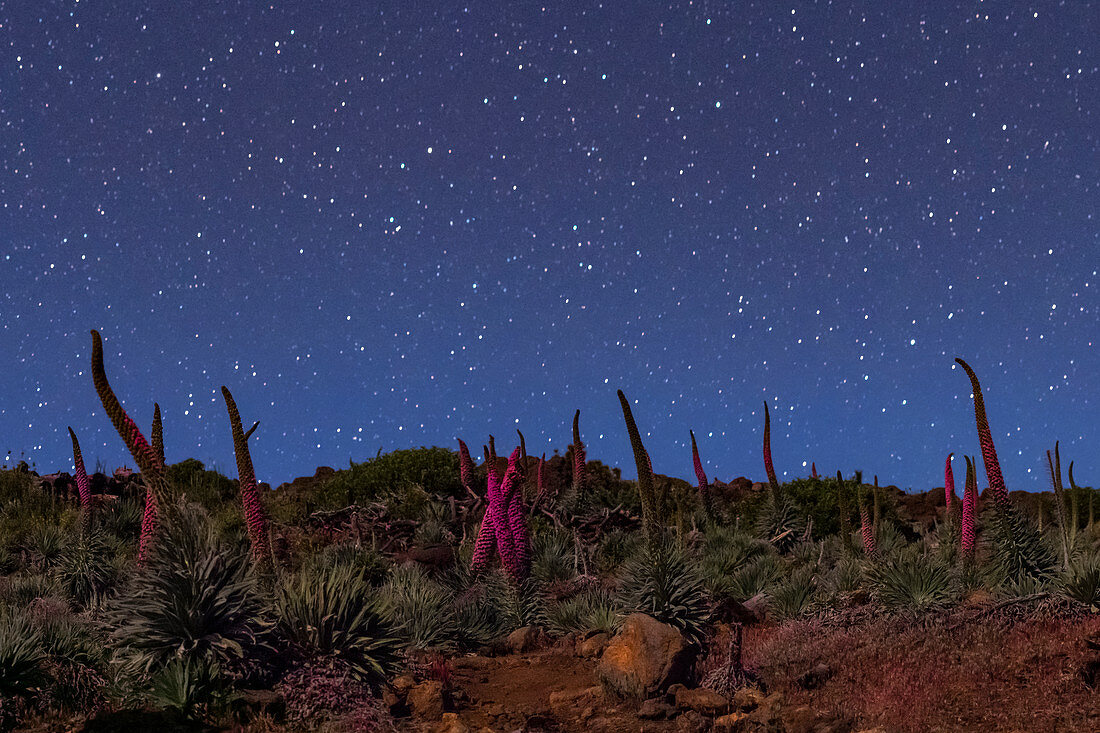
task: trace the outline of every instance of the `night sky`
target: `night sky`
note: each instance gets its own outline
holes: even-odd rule
[[[442,11],[436,2],[84,2],[0,2],[0,452],[11,467],[23,456],[43,473],[71,469],[70,424],[90,466],[134,465],[99,404],[90,376],[91,328],[104,334],[107,375],[133,418],[148,430],[155,400],[162,406],[168,461],[193,457],[236,477],[222,383],[232,389],[246,426],[261,421],[250,443],[258,479],[274,484],[383,451],[466,440],[478,451],[491,432],[506,453],[521,429],[531,454],[566,450],[575,408],[590,457],[635,474],[616,389],[630,397],[656,472],[691,478],[690,428],[710,477],[762,479],[763,401],[772,410],[774,458],[781,479],[840,469],[919,491],[941,484],[946,454],[978,454],[969,381],[952,360],[965,357],[981,380],[1008,488],[1046,489],[1044,453],[1058,439],[1080,485],[1100,485],[1100,81],[1095,3],[1007,3],[477,2]]]

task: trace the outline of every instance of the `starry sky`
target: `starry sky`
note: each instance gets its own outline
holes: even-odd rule
[[[0,450],[8,467],[23,457],[43,472],[71,469],[70,424],[91,467],[133,464],[96,397],[89,370],[92,327],[104,334],[107,375],[135,421],[147,427],[159,401],[169,462],[194,457],[235,477],[230,430],[219,386],[231,388],[246,426],[261,421],[250,443],[258,479],[275,484],[394,449],[468,441],[477,450],[491,432],[504,448],[523,430],[530,454],[566,449],[575,408],[590,457],[635,474],[616,389],[630,397],[656,472],[692,479],[689,429],[694,429],[709,477],[762,479],[763,402],[772,410],[774,460],[781,479],[844,470],[917,491],[941,485],[946,454],[978,454],[969,381],[952,360],[965,357],[983,381],[993,432],[1009,489],[1047,489],[1043,452],[1059,441],[1080,485],[1100,485],[1100,128],[1099,9],[1094,3],[657,2],[171,2],[0,2]]]

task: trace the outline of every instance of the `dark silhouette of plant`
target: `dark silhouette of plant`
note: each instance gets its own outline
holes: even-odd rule
[[[94,384],[106,413],[122,438],[138,466],[147,487],[146,501],[139,544],[138,562],[141,566],[147,558],[158,529],[159,506],[168,502],[170,491],[165,475],[165,467],[158,454],[148,443],[139,429],[123,408],[108,382],[104,367],[102,340],[99,333],[94,328],[91,332],[93,340],[91,367]]]
[[[643,444],[628,402],[622,390],[617,390],[634,457],[638,476],[638,488],[641,501],[643,534],[646,544],[655,556],[660,537],[660,521],[657,515],[657,504],[651,462]]]
[[[707,517],[710,521],[714,521],[715,517],[714,509],[712,503],[712,498],[709,491],[708,480],[701,463],[695,437],[693,431],[689,430],[691,439],[693,463],[694,470],[698,481],[698,489],[701,502]]]
[[[248,533],[253,561],[262,569],[274,569],[274,559],[269,536],[267,516],[261,501],[247,441],[259,424],[257,420],[247,432],[242,431],[242,424],[236,403],[228,388],[223,385],[221,389],[228,410],[239,480],[239,490]]]
[[[161,412],[158,402],[154,402],[154,412],[150,438],[151,442],[151,446],[157,459],[162,466],[166,466],[163,436],[163,428]]]
[[[945,463],[945,505],[948,516],[950,516],[953,509],[955,498],[955,487],[952,466],[952,462],[953,452],[947,456]]]
[[[964,559],[973,561],[976,543],[975,522],[977,509],[976,505],[978,497],[975,466],[970,456],[964,456],[967,468],[962,502],[961,519],[961,547]]]

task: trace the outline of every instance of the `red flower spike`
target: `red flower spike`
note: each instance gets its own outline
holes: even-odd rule
[[[483,450],[487,471],[486,507],[475,543],[473,555],[471,562],[471,571],[475,574],[485,569],[491,560],[497,545],[497,529],[495,515],[497,511],[497,480],[492,465],[488,447],[483,445]]]
[[[467,446],[461,439],[458,439],[459,445],[459,461],[460,481],[463,486],[469,492],[473,492],[473,485],[474,465]]]
[[[817,479],[815,478],[819,478],[816,468],[816,464],[812,460],[811,465],[811,477]]]
[[[518,468],[521,477],[526,476],[527,464],[527,454],[524,437],[521,431],[517,429],[517,433],[520,441],[520,458]]]
[[[978,496],[975,465],[970,456],[964,456],[967,465],[961,513],[961,547],[965,557],[973,558],[976,540],[975,527],[975,520]]]
[[[876,552],[876,546],[873,526],[870,509],[861,501],[860,511],[861,525],[861,533],[865,554],[869,556],[874,556]]]
[[[948,515],[952,510],[955,497],[955,489],[952,466],[952,461],[953,453],[949,453],[945,463],[945,504]]]
[[[512,576],[519,581],[526,578],[530,565],[530,549],[528,529],[524,513],[522,492],[517,484],[520,478],[518,464],[520,449],[516,448],[509,458],[508,466],[501,487],[502,503],[506,503],[509,532],[512,541],[515,557],[512,563]],[[509,563],[502,553],[502,560],[507,570]]]
[[[154,412],[150,438],[153,450],[159,462],[162,466],[166,466],[163,438],[163,428],[160,408],[158,403],[154,402]]]
[[[712,513],[711,500],[708,481],[702,466],[698,451],[695,437],[693,431],[689,430],[689,434],[691,438],[693,462],[694,469],[698,482],[698,489],[704,508],[708,515]]]
[[[90,331],[93,338],[91,368],[94,386],[106,413],[136,462],[147,486],[146,499],[139,542],[138,565],[142,565],[151,546],[158,522],[158,503],[167,500],[168,488],[164,465],[136,425],[126,412],[111,388],[105,373],[101,335],[94,329]]]
[[[579,426],[579,417],[580,411],[578,408],[575,413],[573,421],[573,479],[572,494],[575,498],[580,496],[585,482],[586,466],[587,462],[586,455],[586,449],[580,437]]]
[[[90,483],[88,478],[77,438],[70,426],[68,430],[72,442],[74,458],[74,471],[82,512],[82,522],[86,525],[90,517],[91,505]]]
[[[253,464],[247,442],[249,437],[258,424],[254,425],[247,434],[243,432],[242,425],[238,409],[230,392],[226,386],[221,387],[229,416],[239,479],[239,487],[251,548],[252,559],[260,566],[274,567],[274,560],[268,530],[268,520],[260,497]]]
[[[771,450],[770,419],[770,415],[767,403],[764,403],[765,417],[765,422],[763,444],[763,455],[766,472],[772,492],[777,495],[779,491],[779,486],[773,466]]]
[[[971,382],[974,400],[976,425],[984,464],[991,494],[998,507],[1004,509],[1009,507],[1009,499],[992,439],[980,384],[974,372],[964,360],[956,358],[956,362],[960,364],[966,372]]]

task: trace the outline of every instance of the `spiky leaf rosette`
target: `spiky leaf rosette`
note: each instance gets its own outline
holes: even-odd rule
[[[253,560],[260,566],[266,568],[274,568],[274,559],[269,536],[267,516],[261,501],[253,465],[248,446],[248,439],[259,423],[255,423],[246,434],[243,430],[240,416],[234,399],[228,388],[223,385],[221,389],[225,401],[230,422],[239,479],[239,488]]]
[[[0,700],[9,696],[29,696],[47,681],[42,665],[46,660],[42,647],[41,635],[24,616],[16,614],[7,614],[0,617]]]
[[[162,465],[166,465],[165,460],[165,454],[163,436],[163,425],[161,411],[158,403],[154,401],[154,412],[150,438],[151,442],[151,446],[157,458],[158,462]]]
[[[675,542],[667,538],[658,538],[658,542],[643,547],[640,552],[624,564],[621,596],[627,609],[645,613],[680,630],[692,642],[699,643],[704,635],[704,625],[709,612],[704,581],[695,564]]]
[[[148,673],[175,658],[206,658],[221,662],[241,660],[267,645],[264,639],[265,626],[261,619],[263,603],[257,592],[251,565],[247,553],[222,539],[200,507],[179,503],[161,507],[172,519],[164,522],[162,539],[150,552],[146,568],[135,579],[130,591],[120,596],[108,614],[114,642],[130,668]]]
[[[868,569],[868,578],[880,603],[906,615],[914,616],[942,608],[950,602],[952,578],[950,568],[933,557],[922,553],[914,545],[891,555],[883,562],[875,564]]]
[[[158,527],[158,506],[168,501],[169,491],[164,464],[120,403],[109,383],[105,372],[102,341],[99,332],[93,329],[91,333],[93,341],[91,370],[94,384],[106,413],[123,440],[142,473],[142,477],[148,488],[140,538],[138,559],[140,564],[144,563]]]
[[[316,572],[302,572],[285,578],[275,591],[275,608],[279,629],[289,639],[313,656],[337,656],[345,662],[356,677],[365,682],[378,685],[396,668],[397,642],[389,624],[384,621],[375,591],[357,570],[347,565],[334,565]]]
[[[952,466],[952,461],[953,453],[950,452],[945,462],[945,505],[948,516],[952,511],[955,498],[955,487]]]
[[[798,513],[798,508],[787,493],[770,493],[765,499],[759,515],[756,521],[755,530],[759,538],[772,544],[781,552],[785,552],[794,546],[805,531],[806,522]]]
[[[701,501],[707,517],[713,520],[714,514],[707,477],[703,469],[700,458],[695,437],[693,431],[689,430],[692,446],[693,466],[698,482],[698,488]]]
[[[981,386],[975,373],[967,363],[960,358],[956,358],[956,362],[960,364],[967,374],[971,382],[973,395],[977,430],[990,491],[995,503],[998,508],[1008,507],[1010,503],[992,438],[985,407]]]
[[[1002,508],[996,508],[989,523],[991,542],[995,560],[1010,581],[1026,580],[1043,582],[1054,572],[1056,564],[1056,556],[1042,540],[1035,525],[1013,505]]]
[[[617,393],[620,401],[636,465],[643,518],[643,530],[646,541],[652,552],[656,553],[656,545],[659,540],[659,532],[660,524],[658,516],[653,474],[650,459],[642,443],[639,432],[626,397],[621,389]]]
[[[68,431],[70,435],[73,448],[75,481],[77,486],[81,506],[82,518],[82,526],[87,527],[91,513],[91,496],[89,479],[87,475],[78,440],[73,430],[69,426]]]

